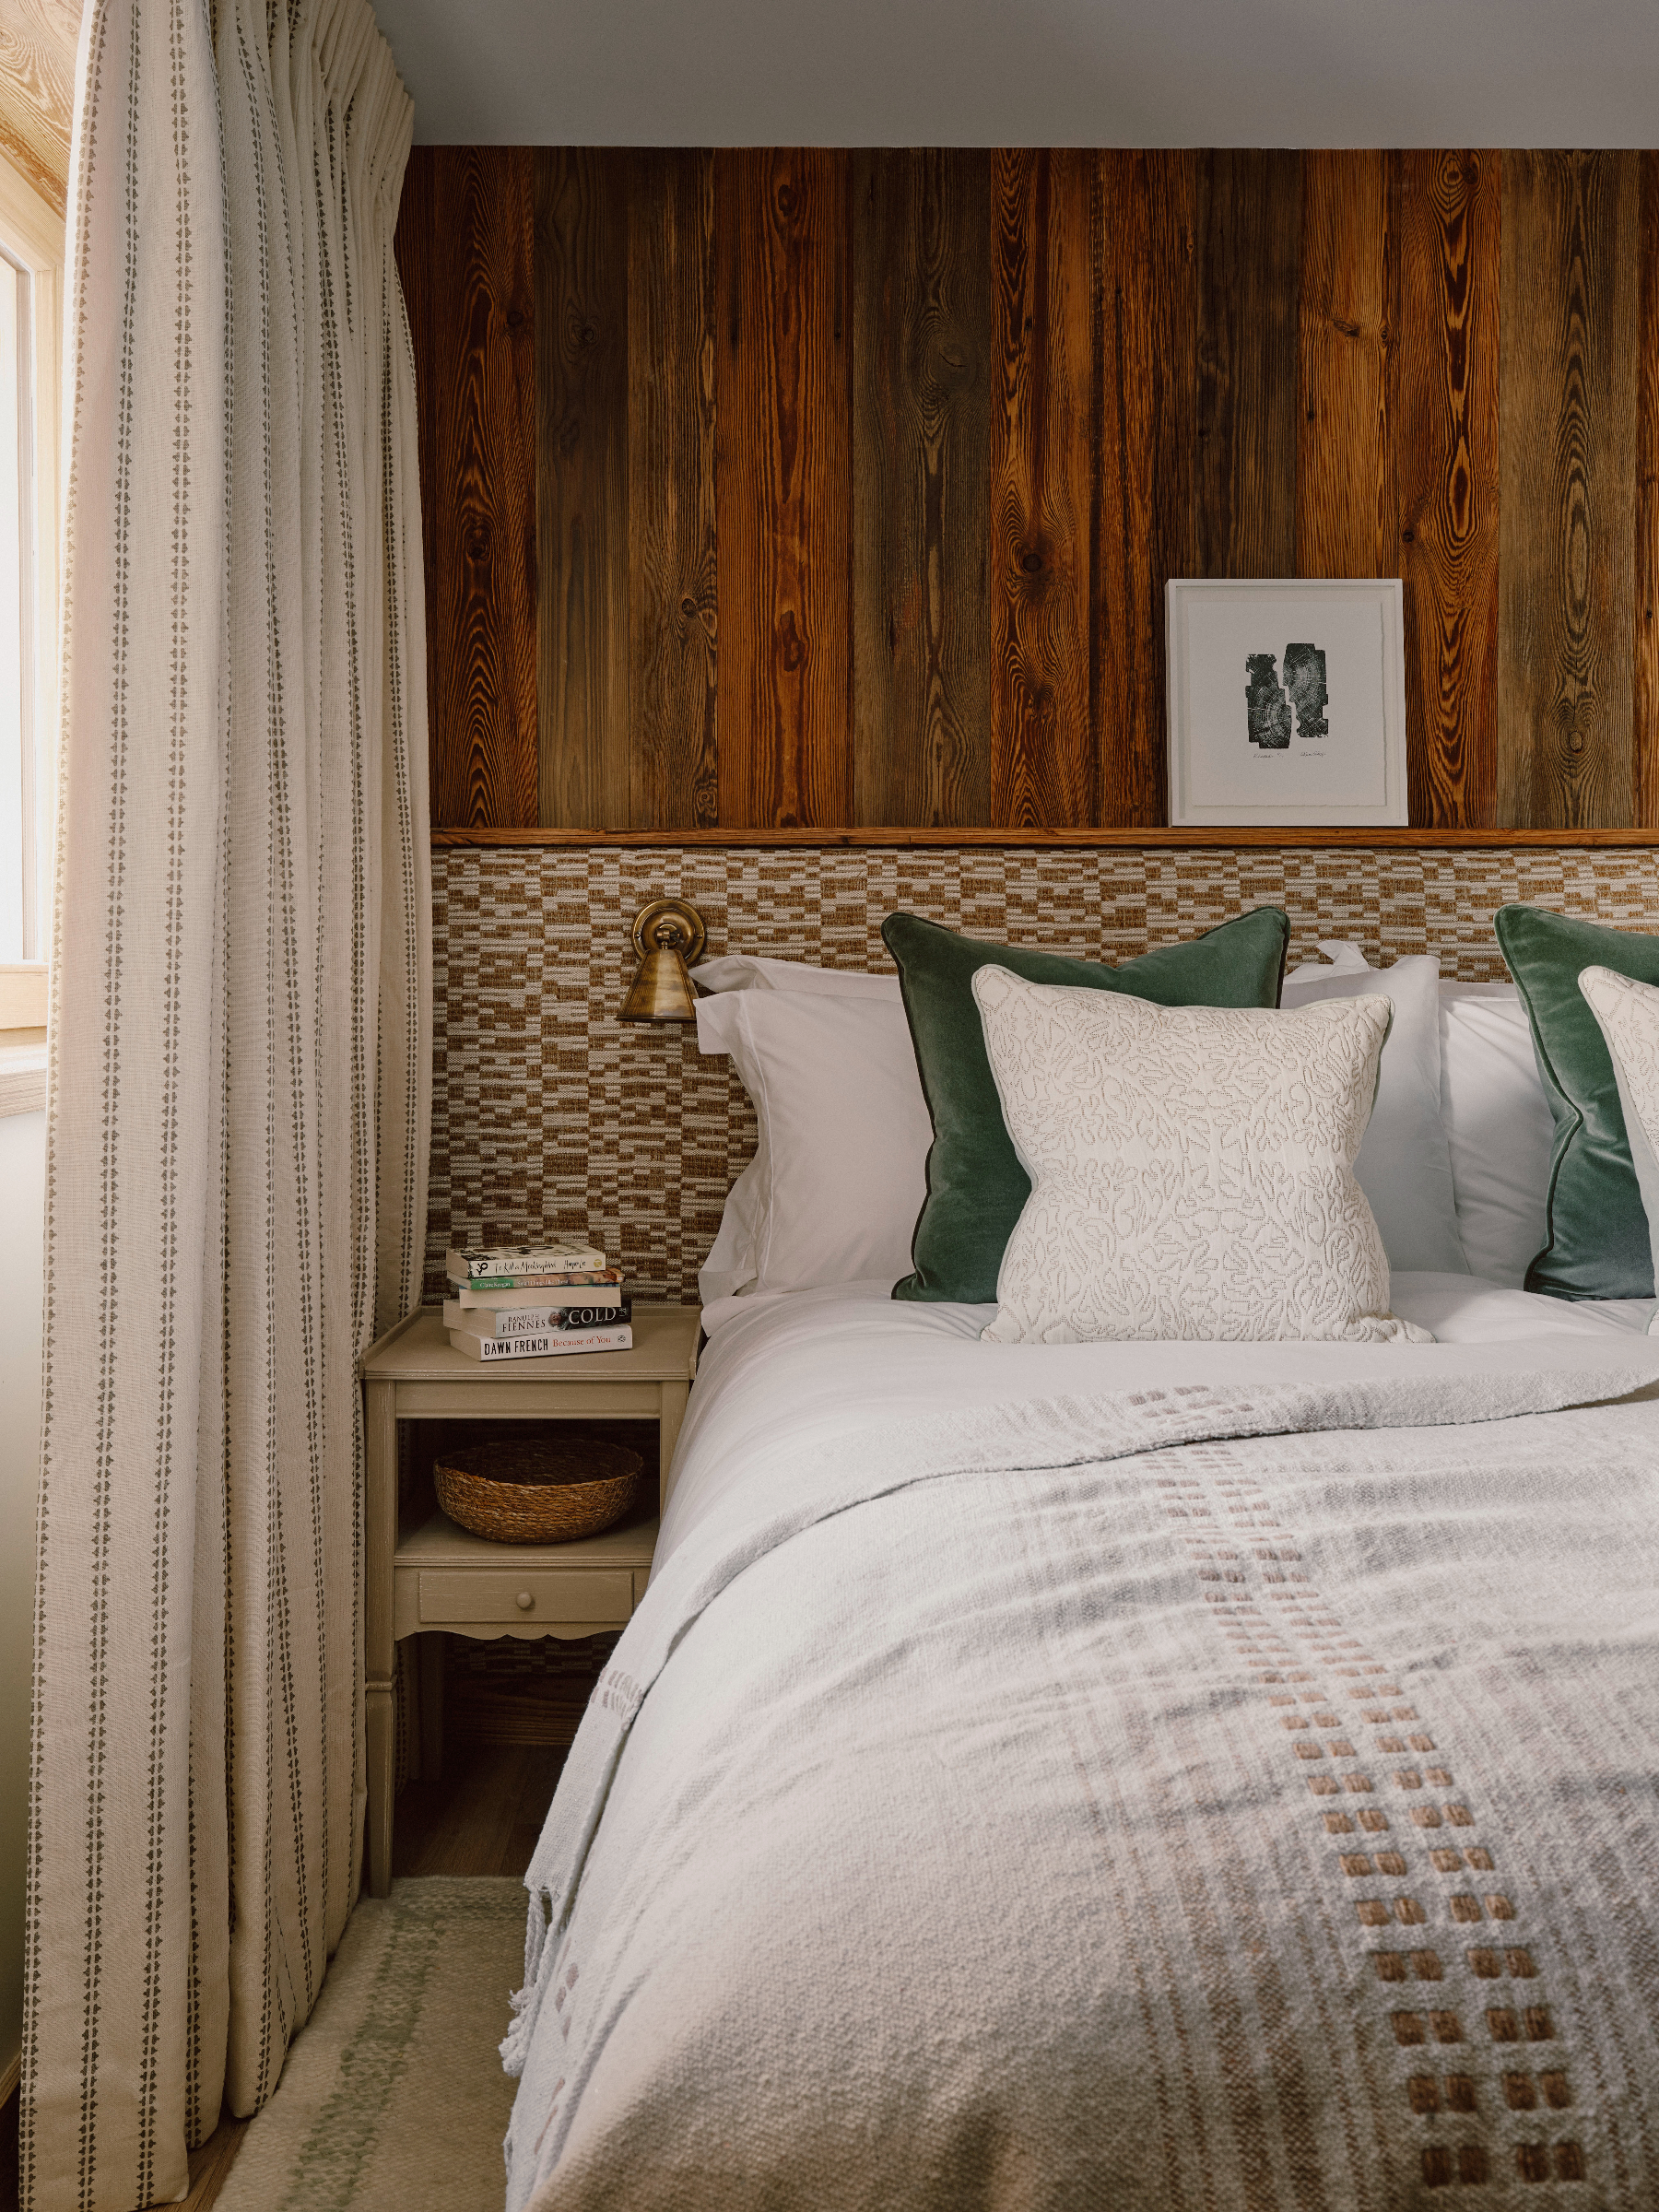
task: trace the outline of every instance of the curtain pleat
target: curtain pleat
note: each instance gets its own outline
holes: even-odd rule
[[[182,2193],[187,2147],[269,2096],[356,1900],[363,1838],[360,1351],[418,1297],[429,1105],[430,959],[423,625],[413,367],[392,246],[412,114],[365,0],[94,0],[84,24],[70,197],[64,715],[48,1137],[47,1348],[22,2130],[23,2203],[34,2212],[125,2212]]]

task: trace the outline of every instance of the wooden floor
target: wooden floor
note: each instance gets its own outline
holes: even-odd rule
[[[566,1754],[566,1747],[455,1741],[453,1727],[441,1782],[408,1782],[399,1795],[394,1830],[393,1877],[523,1876],[538,1838]]]
[[[559,1746],[469,1742],[452,1727],[443,1779],[407,1783],[398,1799],[394,1828],[394,1877],[523,1875],[530,1858],[562,1766],[566,1748]],[[190,2191],[182,2212],[206,2212],[215,2202],[249,2123],[226,2115],[216,2134],[190,2158]],[[14,2095],[0,2114],[0,2212],[18,2212],[18,2100]]]

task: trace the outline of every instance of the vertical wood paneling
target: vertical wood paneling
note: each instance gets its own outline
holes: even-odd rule
[[[537,418],[540,453],[538,680],[543,728],[539,767],[541,820],[551,827],[629,827],[628,437],[628,158],[609,149],[538,148],[535,159]]]
[[[1165,812],[1164,589],[1170,575],[1400,574],[1404,581],[1411,818],[1441,827],[1659,824],[1659,155],[1058,151],[633,153],[418,148],[407,170],[396,240],[419,393],[432,816],[438,826],[1157,825]]]
[[[991,156],[982,150],[876,150],[854,155],[853,177],[853,818],[858,824],[956,826],[983,822],[991,817],[987,600]]]
[[[1218,578],[1284,577],[1295,573],[1296,518],[1298,299],[1301,246],[1301,156],[1292,152],[1218,148],[1197,159],[1196,214],[1199,307],[1195,496],[1196,574]]]
[[[1630,822],[1632,812],[1632,656],[1636,526],[1636,427],[1640,170],[1635,154],[1509,153],[1503,161],[1501,291],[1516,307],[1503,317],[1500,343],[1500,466],[1498,818],[1502,825],[1575,827]]]
[[[1198,298],[1195,251],[1195,158],[1189,153],[1112,151],[1098,156],[1097,220],[1101,274],[1099,335],[1101,397],[1095,503],[1094,610],[1095,672],[1090,718],[1096,759],[1095,819],[1104,826],[1149,827],[1163,823],[1167,812],[1165,588],[1170,578],[1195,573],[1193,426],[1196,406]]]
[[[665,149],[633,155],[628,253],[629,304],[628,456],[629,578],[629,653],[631,684],[631,819],[638,828],[703,827],[718,823],[717,568],[715,506],[715,315],[712,153]]]
[[[1410,818],[1414,823],[1441,827],[1489,827],[1495,811],[1499,532],[1499,282],[1501,156],[1494,152],[1413,150],[1402,156],[1399,336],[1394,375],[1400,575],[1404,583]]]
[[[435,617],[436,429],[441,404],[435,382],[431,262],[436,208],[435,148],[412,147],[406,165],[394,236],[394,249],[415,367],[425,605],[428,615],[425,638],[428,720],[429,805],[433,824],[445,820],[439,811],[440,749],[438,740],[437,644],[441,631]]]
[[[1659,153],[1648,149],[1641,154],[1640,259],[1637,464],[1636,568],[1633,589],[1634,642],[1633,704],[1633,821],[1642,827],[1659,827]]]
[[[851,819],[853,797],[850,713],[851,312],[848,253],[850,158],[826,149],[738,149],[716,154],[717,379],[716,482],[722,597],[743,616],[724,627],[718,664],[720,819],[736,826],[837,825]]]
[[[429,398],[423,439],[432,469],[421,490],[430,508],[427,617],[437,643],[429,655],[434,738],[432,819],[440,823],[501,829],[537,823],[535,323],[532,270],[532,164],[524,149],[463,147],[433,149],[429,313]]]
[[[1400,158],[1383,151],[1308,151],[1302,158],[1303,205],[1299,319],[1295,573],[1311,578],[1373,577],[1397,574],[1397,515],[1393,426],[1389,420],[1390,359],[1398,323]]]
[[[992,803],[994,821],[1012,826],[1069,826],[1090,821],[1094,792],[1093,735],[1090,727],[1090,538],[1095,356],[1090,261],[1094,156],[1074,149],[998,151],[994,169],[993,347],[990,439],[990,565]]]

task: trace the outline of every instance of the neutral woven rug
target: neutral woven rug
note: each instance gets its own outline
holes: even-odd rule
[[[334,1959],[313,2017],[293,2043],[275,2097],[253,2122],[217,2204],[219,2212],[499,2212],[506,2191],[501,2145],[516,2084],[502,2073],[497,2047],[510,2018],[509,1994],[524,1979],[524,1888],[516,1878],[440,1878],[396,1880],[387,1900],[360,1901]]]

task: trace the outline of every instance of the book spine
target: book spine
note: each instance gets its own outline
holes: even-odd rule
[[[613,1328],[577,1332],[547,1332],[501,1339],[454,1330],[448,1332],[453,1346],[465,1354],[485,1362],[631,1348],[632,1328],[625,1324]]]
[[[443,1306],[444,1326],[498,1339],[531,1334],[565,1333],[574,1330],[613,1329],[631,1322],[631,1304],[628,1301],[599,1305],[561,1305],[534,1304],[513,1309],[495,1309],[450,1301]]]
[[[450,1275],[451,1288],[461,1302],[488,1304],[494,1293],[594,1289],[621,1287],[622,1277],[619,1269],[595,1269],[592,1270],[509,1274],[471,1278]]]
[[[446,1254],[446,1266],[452,1275],[461,1279],[477,1280],[508,1274],[553,1273],[601,1268],[606,1265],[604,1254],[594,1247],[571,1247],[522,1249],[503,1248],[475,1251],[453,1250]]]
[[[553,1334],[578,1331],[612,1330],[631,1324],[631,1301],[625,1301],[619,1305],[601,1307],[587,1305],[547,1308],[539,1326]],[[498,1314],[493,1333],[497,1337],[539,1333],[533,1313],[507,1312]]]

